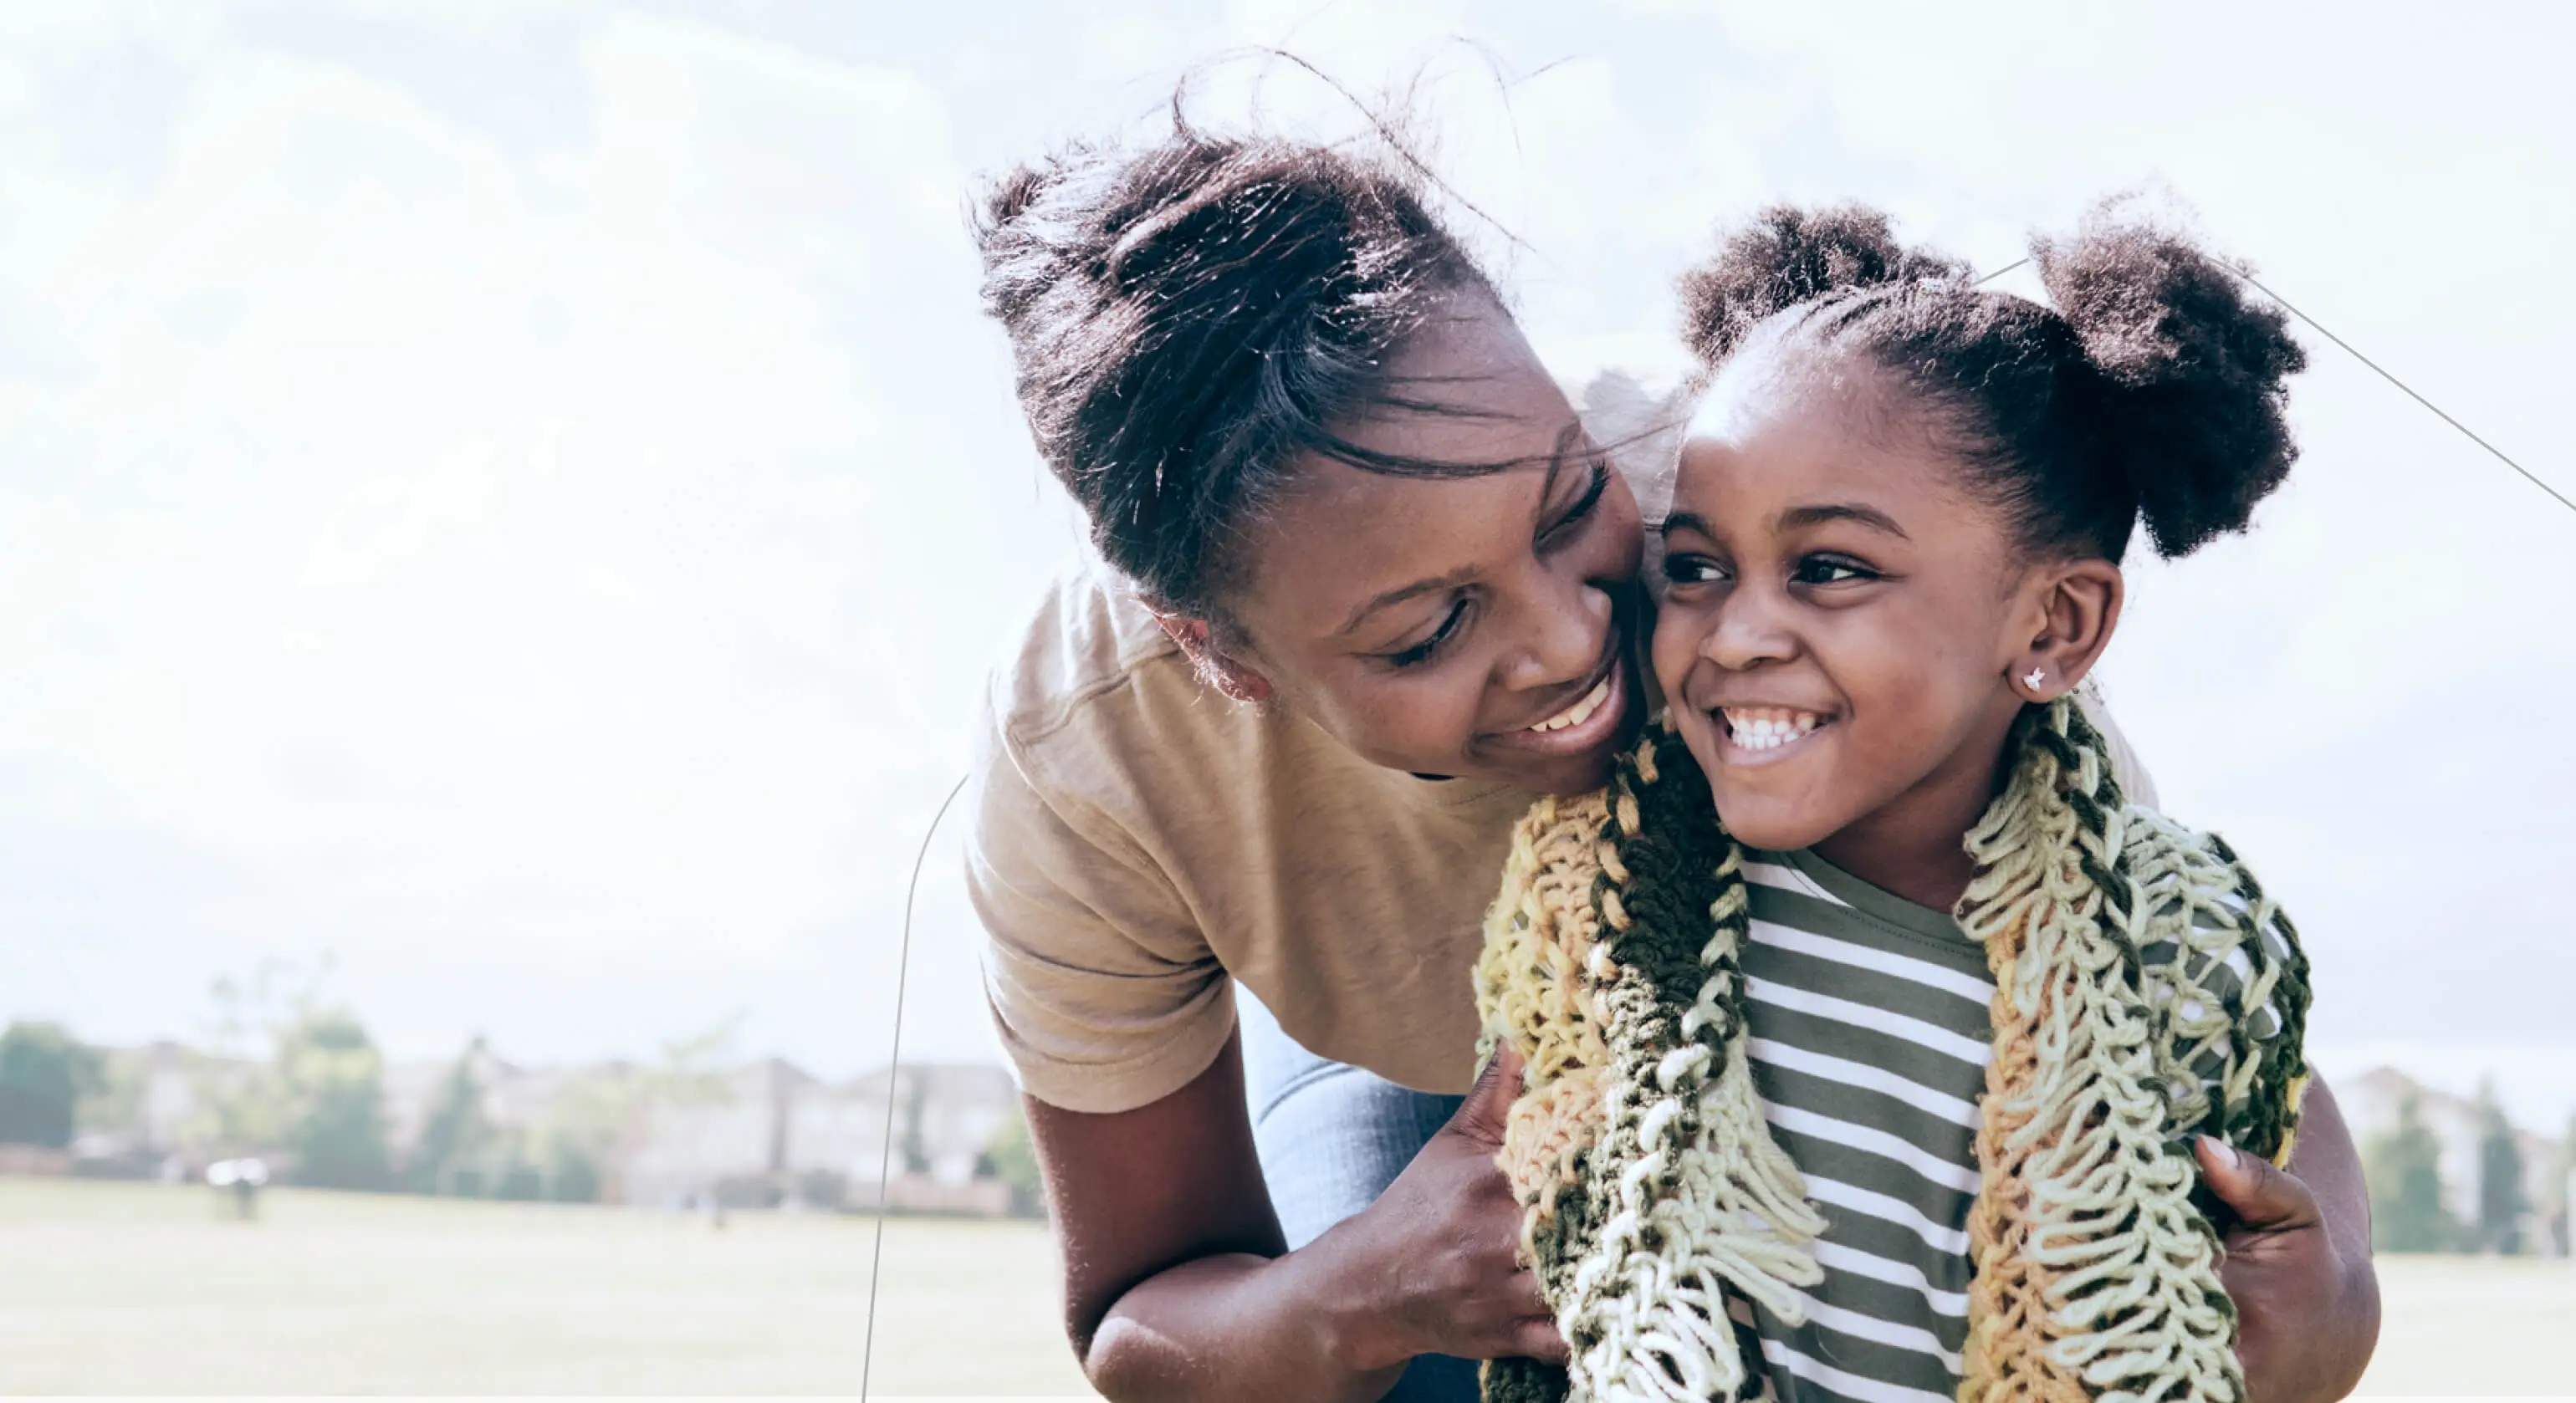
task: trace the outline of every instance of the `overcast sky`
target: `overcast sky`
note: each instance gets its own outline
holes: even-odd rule
[[[2576,108],[2561,67],[2576,29],[2559,9],[2343,7],[2330,27],[2271,6],[1983,7],[1474,4],[415,4],[141,7],[6,0],[0,99],[0,1015],[50,1015],[110,1041],[199,1030],[210,979],[271,957],[338,962],[331,984],[400,1056],[445,1055],[478,1030],[528,1061],[640,1053],[740,1014],[743,1045],[842,1073],[883,1061],[904,879],[929,814],[963,767],[980,679],[1076,535],[1026,444],[998,335],[979,317],[961,208],[976,179],[1067,138],[1135,128],[1198,65],[1201,118],[1341,133],[1348,106],[1284,64],[1208,59],[1245,45],[1282,44],[1367,92],[1422,72],[1419,110],[1446,175],[1524,243],[1496,254],[1536,342],[1561,372],[1673,365],[1671,279],[1718,219],[1775,198],[1872,200],[1916,237],[1993,268],[2106,192],[2160,179],[2277,290],[2574,497],[2576,463],[2558,418],[2576,348]],[[2330,1072],[2390,1055],[2459,1087],[2491,1067],[2527,1121],[2554,1130],[2576,1104],[2576,921],[2560,888],[2576,855],[2576,518],[2314,335],[2295,405],[2306,456],[2253,533],[2175,568],[2143,567],[2105,681],[2176,816],[2226,832],[2291,906],[2318,966],[2315,1035]],[[913,1053],[991,1056],[952,834],[932,848],[913,967]]]

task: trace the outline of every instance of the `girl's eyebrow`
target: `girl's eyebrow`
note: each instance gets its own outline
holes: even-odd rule
[[[1837,520],[1850,521],[1910,541],[1908,533],[1890,516],[1874,508],[1859,503],[1833,503],[1798,506],[1784,511],[1778,519],[1777,530],[1787,531]]]
[[[1660,525],[1659,530],[1662,535],[1669,536],[1678,531],[1693,531],[1703,535],[1714,535],[1705,520],[1696,513],[1682,512],[1670,515]]]

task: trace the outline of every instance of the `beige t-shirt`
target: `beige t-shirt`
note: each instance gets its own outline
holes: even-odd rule
[[[1370,764],[1297,714],[1232,702],[1205,685],[1123,580],[1091,560],[1052,587],[1029,624],[1017,658],[992,678],[977,764],[977,808],[968,849],[969,892],[986,929],[985,978],[992,1013],[1025,1091],[1048,1104],[1084,1113],[1133,1110],[1180,1089],[1212,1063],[1235,1024],[1230,978],[1254,992],[1292,1038],[1316,1053],[1427,1092],[1462,1093],[1473,1079],[1476,1018],[1469,976],[1515,822],[1536,796],[1489,780],[1426,780]],[[1628,445],[1616,455],[1652,522],[1667,503],[1673,436],[1637,437],[1634,419],[1661,404],[1622,381],[1606,381],[1581,400],[1597,440]],[[2154,798],[2114,730],[2115,768],[2142,803]]]

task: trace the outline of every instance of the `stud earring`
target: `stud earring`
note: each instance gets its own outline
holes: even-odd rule
[[[2026,687],[2035,692],[2039,690],[2042,685],[2045,676],[2044,669],[2035,667],[2030,673],[2021,679]]]

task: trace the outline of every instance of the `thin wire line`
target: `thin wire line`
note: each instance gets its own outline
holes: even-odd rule
[[[2241,269],[2229,268],[2229,272],[2279,304],[2284,310],[2335,345],[2559,503],[2576,512],[2575,502],[2471,429],[2255,277]],[[2026,256],[1978,278],[1972,285],[1981,287],[2031,262]]]
[[[2350,344],[2248,273],[2231,269],[2239,277],[2265,294],[2287,311],[2359,361],[2368,368],[2571,511],[2576,511],[2576,504],[2544,480],[2527,469]]]
[[[909,946],[918,885],[929,848],[943,818],[972,774],[962,776],[943,799],[924,834],[908,886],[902,930],[887,1089],[888,1103],[881,1152],[879,1193],[871,1259],[868,1308],[859,1396],[862,1403],[868,1398],[885,1221],[889,1204],[891,1158],[897,1088],[900,1066],[904,995],[908,971]]]

